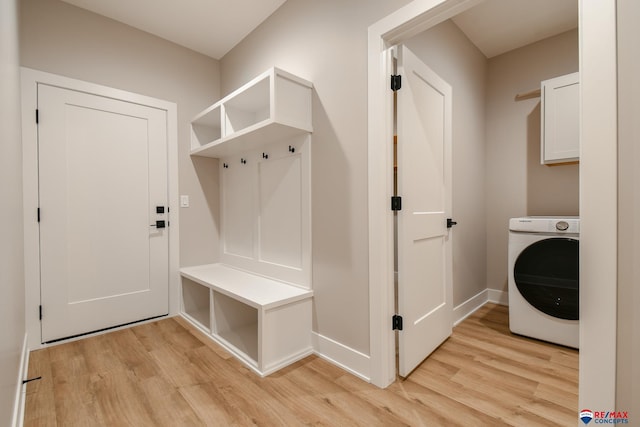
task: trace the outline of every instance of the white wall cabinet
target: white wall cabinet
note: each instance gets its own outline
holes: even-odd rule
[[[182,268],[182,315],[260,375],[265,376],[312,353],[311,334],[312,297],[311,272],[311,218],[310,147],[312,126],[311,105],[311,83],[277,68],[272,68],[197,115],[191,123],[191,155],[220,158],[221,259],[218,263]]]
[[[561,76],[541,82],[541,164],[549,164],[571,162],[578,161],[580,148],[579,137],[579,72]]]

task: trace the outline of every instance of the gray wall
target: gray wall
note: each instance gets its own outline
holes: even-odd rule
[[[18,54],[18,0],[0,0],[0,94],[0,190],[0,198],[2,202],[0,212],[0,289],[2,293],[0,300],[0,425],[11,425],[14,401],[19,379],[18,375],[22,346],[25,334],[23,254],[23,241],[22,226],[23,222],[22,197],[22,150],[20,128],[20,88]]]
[[[458,223],[453,232],[453,302],[455,307],[486,289],[485,179],[485,85],[487,74],[487,61],[485,57],[458,28],[452,21],[448,20],[406,42],[407,46],[427,65],[452,86],[453,101],[453,216]]]
[[[181,266],[214,262],[218,256],[218,236],[217,221],[218,215],[217,160],[189,157],[190,137],[189,123],[192,117],[219,98],[219,63],[215,60],[167,41],[112,20],[57,0],[21,0],[20,55],[23,66],[175,102],[178,108],[179,182],[180,194],[189,194],[191,207],[180,210],[180,248]]]
[[[314,308],[313,331],[369,355],[368,235],[367,171],[367,30],[370,25],[405,4],[409,0],[289,0],[266,21],[221,60],[222,93],[228,93],[266,69],[275,65],[314,82],[312,156],[313,280],[315,310]]]
[[[487,213],[486,217],[487,247],[487,288],[507,292],[508,219],[512,217],[532,215],[578,215],[579,203],[579,165],[540,166],[540,99],[532,99],[518,102],[514,101],[515,95],[539,88],[542,80],[578,71],[578,35],[576,29],[489,59],[488,65],[486,120],[486,193]]]
[[[637,78],[640,73],[640,58],[637,54],[637,44],[640,39],[640,30],[637,24],[640,20],[640,3],[636,0],[618,0],[618,87],[619,175],[618,273],[617,389],[616,394],[616,410],[629,411],[629,415],[635,420],[640,419],[640,344],[640,267],[637,262],[640,257],[640,225],[638,221],[640,217],[640,148],[637,143],[640,136],[640,87]]]

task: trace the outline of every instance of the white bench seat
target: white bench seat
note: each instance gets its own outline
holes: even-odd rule
[[[253,274],[219,263],[184,268],[180,270],[182,276],[242,302],[255,308],[270,309],[313,296],[313,291]]]

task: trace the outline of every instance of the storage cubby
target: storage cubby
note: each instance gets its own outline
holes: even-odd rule
[[[210,305],[210,292],[209,288],[187,279],[183,279],[182,288],[183,313],[199,326],[206,331],[211,331]]]
[[[245,151],[262,147],[275,141],[306,133],[312,132],[311,101],[312,83],[277,68],[271,68],[240,88],[197,115],[191,122],[192,132],[191,155],[218,158],[234,155]]]
[[[225,136],[232,135],[270,118],[270,79],[266,76],[261,80],[257,81],[254,85],[239,93],[223,103],[224,107],[225,127]]]
[[[222,135],[221,116],[221,106],[217,105],[200,113],[191,123],[191,149],[195,150],[221,139]]]
[[[214,313],[214,322],[215,328],[212,332],[226,341],[240,351],[246,354],[252,361],[258,361],[258,310],[216,291],[213,291]]]

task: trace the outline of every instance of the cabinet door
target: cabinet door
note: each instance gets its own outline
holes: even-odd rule
[[[574,73],[541,82],[542,102],[542,129],[541,160],[542,164],[548,164],[575,161],[579,160],[579,73]]]

